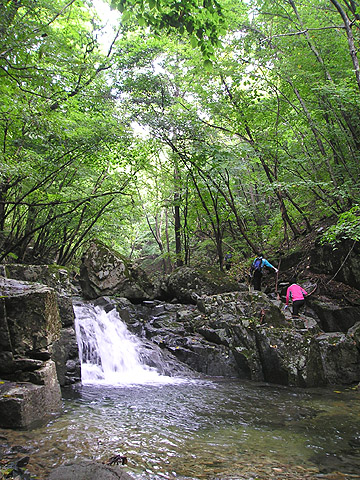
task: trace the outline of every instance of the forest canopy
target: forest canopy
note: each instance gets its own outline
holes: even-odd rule
[[[229,251],[242,259],[262,251],[281,250],[326,218],[332,226],[323,237],[333,245],[342,239],[359,240],[360,72],[358,54],[360,35],[360,11],[357,2],[341,0],[111,0],[111,8],[119,14],[111,32],[90,0],[7,0],[0,2],[0,146],[0,260],[51,262],[66,265],[76,261],[89,240],[95,237],[132,258],[147,258],[169,271],[175,266],[197,263],[217,263],[222,270],[224,254]]]

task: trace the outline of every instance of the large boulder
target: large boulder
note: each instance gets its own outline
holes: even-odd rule
[[[215,295],[204,295],[197,298],[197,305],[149,302],[139,310],[137,316],[141,328],[129,320],[129,328],[134,327],[138,333],[172,353],[179,360],[198,372],[209,375],[241,378],[292,386],[309,387],[321,385],[351,384],[360,382],[360,363],[359,359],[360,329],[357,324],[346,333],[326,333],[321,330],[321,322],[315,317],[302,316],[296,320],[292,319],[290,312],[281,310],[281,302],[271,299],[259,292],[251,292],[245,290]]]
[[[359,290],[360,290],[360,243],[348,240],[341,242],[335,250],[331,245],[325,244],[323,245],[317,242],[314,249],[311,252],[311,263],[310,267],[313,272],[332,275],[336,275],[335,279]]]
[[[61,386],[69,385],[74,383],[80,381],[80,367],[74,327],[74,312],[72,298],[73,290],[70,280],[68,271],[63,267],[55,265],[30,265],[8,264],[0,266],[1,271],[8,280],[8,286],[14,278],[27,287],[37,284],[39,290],[40,284],[52,289],[55,293],[57,306],[59,311],[62,328],[56,340],[52,341],[51,350],[51,358],[55,361],[58,378]],[[15,296],[12,300],[8,299],[8,303],[12,302],[18,304],[18,308],[22,309],[21,304],[22,300]],[[29,319],[34,318],[29,315]],[[38,326],[42,328],[41,323]]]
[[[102,296],[111,296],[124,297],[132,301],[138,302],[154,298],[154,286],[145,273],[141,268],[137,267],[128,259],[119,253],[112,250],[100,242],[93,241],[90,245],[87,251],[84,253],[80,269],[80,284],[84,298],[89,299],[95,299]]]
[[[309,355],[307,359],[307,385],[312,386],[320,386],[342,384],[350,384],[359,383],[360,377],[360,354],[359,350],[360,338],[360,322],[346,335],[340,332],[324,333],[313,338],[312,339],[309,350]]]
[[[38,423],[48,421],[55,414],[61,413],[61,393],[59,384],[57,380],[55,365],[50,359],[42,365],[38,370],[32,372],[29,379],[33,382],[12,382],[4,381],[0,382],[0,426],[3,428],[10,428],[14,429],[23,428],[28,428]]]
[[[322,330],[326,332],[343,332],[345,333],[359,321],[360,317],[360,305],[344,305],[340,303],[333,303],[329,298],[319,297],[311,297],[306,300],[307,303],[316,314],[319,319]]]
[[[181,361],[200,373],[213,376],[233,377],[256,380],[265,380],[258,348],[255,326],[268,324],[274,329],[274,325],[285,327],[287,323],[284,316],[277,306],[261,293],[250,294],[247,290],[242,292],[234,292],[216,295],[204,295],[197,298],[197,306],[180,304],[147,304],[149,314],[141,316],[145,321],[144,330],[146,336],[163,348],[167,349]]]
[[[53,289],[42,285],[0,278],[1,303],[0,314],[0,346],[2,353],[8,352],[15,356],[27,356],[31,358],[48,359],[52,345],[60,336],[61,323],[57,303],[56,295]]]
[[[185,266],[186,267],[179,267],[170,274],[162,288],[164,296],[169,299],[174,298],[183,303],[191,303],[196,304],[197,297],[204,295],[214,295],[220,293],[235,291],[239,290],[239,284],[217,268],[211,267],[206,267],[201,269],[197,269]]]
[[[61,409],[61,396],[59,383],[57,378],[55,364],[51,359],[53,345],[60,338],[61,325],[57,303],[57,298],[53,289],[43,285],[11,280],[0,277],[0,375],[3,380],[0,398],[0,426],[14,428],[26,427],[36,422],[46,420],[50,414],[58,414]]]
[[[72,289],[68,271],[63,267],[56,265],[34,265],[12,264],[1,265],[2,274],[5,278],[34,283],[39,283],[47,286],[53,288],[56,293],[58,306],[62,325],[65,327],[74,325],[74,312],[72,306]]]
[[[233,354],[237,364],[238,373],[240,377],[260,381],[264,380],[272,383],[303,386],[307,383],[303,373],[307,348],[307,342],[280,309],[280,302],[271,300],[265,295],[259,292],[249,292],[245,291],[213,296],[203,296],[198,301],[199,310],[206,313],[202,320],[203,325],[197,330],[209,339],[209,328],[212,334],[213,341],[228,346]]]
[[[263,379],[268,382],[277,384],[298,386],[300,387],[311,386],[308,381],[306,368],[309,345],[309,335],[288,326],[287,328],[277,329],[262,327],[257,328],[256,335],[256,344],[258,352],[259,361],[263,375]]]

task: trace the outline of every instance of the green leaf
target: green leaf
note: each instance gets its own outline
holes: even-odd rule
[[[192,21],[188,21],[187,23],[186,21],[186,29],[189,34],[193,34],[192,33],[194,30],[194,25]]]
[[[198,39],[192,36],[190,39],[191,46],[194,48],[196,48],[198,45]]]
[[[204,67],[206,71],[211,71],[213,68],[213,64],[211,60],[207,59],[204,62]]]
[[[118,9],[121,11],[122,11],[121,9],[123,9],[123,7],[121,3],[118,7],[118,2],[115,0],[111,0],[110,7],[111,9],[116,10],[114,9]]]
[[[130,19],[131,15],[132,14],[128,11],[124,11],[121,18],[124,23],[128,21]]]

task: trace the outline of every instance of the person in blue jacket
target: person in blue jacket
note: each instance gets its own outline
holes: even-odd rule
[[[251,278],[254,289],[259,291],[261,290],[262,270],[264,266],[271,268],[275,270],[275,272],[278,272],[278,269],[265,259],[261,253],[260,255],[254,259],[254,260],[251,266],[250,273]]]

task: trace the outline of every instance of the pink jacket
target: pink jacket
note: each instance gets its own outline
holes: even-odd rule
[[[300,286],[296,284],[293,284],[288,287],[286,295],[286,305],[288,305],[290,296],[291,296],[293,302],[294,301],[298,300],[302,300],[304,299],[304,295],[307,295],[307,292]]]

